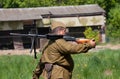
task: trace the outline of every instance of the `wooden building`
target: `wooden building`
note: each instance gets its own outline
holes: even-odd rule
[[[100,31],[102,30],[101,37],[102,35],[102,42],[105,42],[105,29],[104,31],[105,25],[105,12],[99,5],[95,4],[91,4],[89,5],[69,6],[62,6],[46,7],[28,8],[11,8],[5,9],[1,8],[0,11],[0,49],[14,49],[12,48],[19,49],[30,48],[31,43],[31,39],[30,38],[26,38],[20,37],[11,36],[8,34],[12,32],[17,33],[23,33],[28,34],[26,33],[34,32],[40,34],[45,34],[49,33],[49,31],[51,24],[52,21],[59,21],[64,23],[68,29],[69,30],[69,34],[76,37],[84,37],[84,36],[83,32],[85,31],[85,27],[90,26],[94,29],[96,29]],[[41,39],[40,42],[38,39],[38,43],[37,47],[42,47],[44,43],[42,42],[45,41]]]

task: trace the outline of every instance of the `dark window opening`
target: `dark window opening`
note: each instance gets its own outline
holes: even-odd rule
[[[0,49],[7,49],[5,50],[10,49],[14,49],[12,39],[9,37],[0,37]]]
[[[87,25],[85,28],[85,26],[81,27],[68,27],[68,32],[69,30],[68,35],[73,36],[79,38],[85,38],[85,36],[83,32],[85,32],[86,27],[89,27]],[[98,30],[99,31],[100,26],[89,26],[93,29],[91,30]]]
[[[43,34],[41,35],[45,34],[48,34],[50,31],[50,27],[39,27],[38,30],[38,34]]]
[[[23,37],[22,36],[23,46],[25,49],[30,48],[31,48],[31,38],[27,38]]]

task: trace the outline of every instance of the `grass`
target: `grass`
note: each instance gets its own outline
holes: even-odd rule
[[[120,79],[120,62],[119,64],[120,56],[120,50],[103,50],[99,52],[95,52],[84,54],[73,56],[74,57],[74,61],[76,61],[75,64],[75,68],[73,74],[73,79]]]
[[[120,62],[119,64],[120,56],[120,50],[113,50],[105,49],[107,50],[103,50],[98,52],[91,52],[84,54],[79,54],[73,55],[73,58],[75,62],[75,65],[73,73],[73,78],[71,79],[120,79]],[[40,56],[38,54],[38,58],[36,61],[33,57],[26,55],[9,55],[7,56],[0,56],[0,79],[32,79],[32,72],[35,68],[37,63],[38,63],[39,59]]]
[[[37,62],[38,61],[33,60],[31,56],[26,56],[28,55],[24,56],[26,55],[17,56],[19,55],[16,55],[12,56],[1,56],[0,59],[0,79],[33,79],[31,78],[32,72],[33,70]]]

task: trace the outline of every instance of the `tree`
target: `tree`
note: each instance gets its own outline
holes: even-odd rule
[[[111,9],[109,13],[108,12],[109,17],[108,21],[107,25],[108,23],[107,32],[110,37],[120,37],[120,5],[118,4],[116,4],[116,7]]]

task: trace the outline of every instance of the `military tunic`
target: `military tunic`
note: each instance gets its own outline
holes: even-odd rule
[[[72,75],[73,67],[74,69],[74,64],[73,60],[71,56],[71,54],[75,54],[84,53],[88,51],[91,47],[90,44],[74,44],[67,41],[63,39],[58,39],[54,41],[49,41],[47,46],[44,48],[43,53],[41,58],[41,62],[44,63],[52,63],[53,65],[53,67],[51,75],[51,79],[71,79]],[[43,74],[44,78],[47,79],[46,76],[46,72],[44,69]],[[36,68],[36,69],[38,73],[39,67]],[[36,79],[38,79],[37,77]]]

